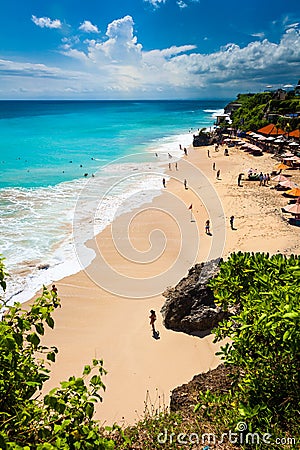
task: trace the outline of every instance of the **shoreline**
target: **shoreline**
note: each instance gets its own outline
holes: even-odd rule
[[[22,270],[16,273],[13,268],[10,272],[14,281],[17,280],[14,284],[18,287],[22,286],[22,290],[14,291],[8,289],[9,304],[16,302],[24,303],[28,301],[40,291],[40,286],[61,280],[68,276],[74,275],[80,271],[85,269],[78,260],[71,241],[72,233],[73,221],[63,223],[63,230],[69,230],[59,242],[53,243],[53,251],[45,258],[39,260],[37,255],[33,260],[29,258],[22,266]],[[155,158],[153,147],[149,145],[144,153],[142,152],[137,155],[131,154],[100,167],[98,171],[108,172],[109,177],[106,178],[105,172],[97,181],[96,177],[87,180],[77,179],[61,183],[50,189],[54,192],[66,191],[65,195],[69,196],[72,189],[80,197],[82,190],[83,192],[88,181],[93,181],[99,184],[99,190],[103,189],[102,184],[108,182],[108,187],[103,191],[102,202],[104,206],[114,200],[109,192],[110,186],[109,178],[114,176],[115,173],[119,174],[118,170],[114,167],[120,165],[121,171],[127,172],[127,178],[130,184],[130,178],[138,174],[134,170],[142,171],[142,166],[153,169],[146,175],[152,178],[153,189],[155,189],[155,177],[158,171],[162,171],[168,158],[166,149],[160,153],[159,158]],[[179,160],[183,152],[177,149],[179,138],[183,138],[191,140],[191,136],[188,132],[160,138],[161,148],[173,145],[175,156]],[[98,228],[95,232],[97,234],[114,221],[117,216],[114,211],[110,211],[105,218],[101,217],[101,221],[104,220],[104,224],[101,224],[99,229],[99,222],[94,224],[95,229]],[[117,195],[116,199],[120,206],[126,201],[126,195]],[[134,195],[134,184],[131,180],[131,185],[126,186],[128,189],[127,196]],[[138,156],[141,162],[132,161],[132,157]],[[68,207],[68,215],[71,213],[75,206]],[[144,204],[146,199],[140,198],[138,204]],[[46,187],[36,188],[41,190],[43,197]],[[131,211],[134,207],[130,204],[127,209]],[[126,167],[127,164],[133,167],[131,169]],[[59,208],[63,208],[63,205],[58,204]],[[20,188],[10,188],[18,191]],[[84,245],[90,238],[90,237],[85,240]],[[12,268],[17,264],[12,263]],[[22,189],[20,195],[24,195]],[[154,196],[159,195],[155,192]],[[145,190],[148,188],[145,184]],[[108,198],[104,197],[108,194]],[[44,222],[47,218],[43,218]]]
[[[181,253],[181,261],[176,270],[178,281],[187,274],[187,268],[194,256],[196,262],[204,261],[211,249],[213,239],[218,236],[219,228],[223,222],[226,235],[221,251],[224,258],[233,251],[264,251],[285,253],[299,251],[296,228],[289,225],[280,218],[275,206],[279,208],[288,202],[278,192],[259,186],[254,182],[243,181],[243,188],[239,188],[236,182],[237,174],[251,166],[270,171],[270,167],[275,165],[267,153],[258,159],[237,149],[231,149],[229,158],[224,156],[222,151],[215,153],[212,146],[188,149],[187,168],[180,168],[186,163],[179,161],[179,168],[175,178],[170,181],[160,196],[142,207],[142,212],[133,211],[120,216],[88,244],[123,277],[121,288],[124,296],[110,294],[109,289],[103,290],[92,281],[100,274],[106,274],[106,268],[95,258],[87,270],[68,277],[56,283],[62,300],[62,309],[54,313],[55,331],[46,331],[44,345],[56,345],[60,350],[46,389],[50,389],[72,374],[80,375],[82,367],[93,358],[103,358],[108,375],[102,380],[107,387],[103,404],[96,406],[96,419],[109,424],[116,422],[133,423],[142,415],[147,397],[155,404],[163,400],[167,404],[171,389],[188,381],[196,374],[216,367],[220,363],[214,354],[219,347],[212,343],[212,335],[201,339],[167,330],[162,326],[160,312],[164,299],[155,287],[162,286],[150,279],[164,273],[165,288],[176,283],[174,276],[169,278],[168,268],[178,260],[178,253],[195,247],[195,237],[199,237],[197,253]],[[221,202],[225,215],[225,222],[220,221],[220,210],[212,208],[211,199],[205,197],[206,191],[202,184],[197,183],[193,191],[189,186],[190,162],[207,177]],[[157,312],[157,328],[160,334],[160,340],[152,339],[148,316],[151,308]],[[160,234],[154,235],[152,243],[158,242],[160,247],[151,246],[151,233],[161,227],[171,246],[164,248]],[[175,204],[177,216],[175,222],[166,211],[166,203],[171,210],[170,193],[180,204]],[[132,282],[137,281],[138,289],[142,278],[144,298],[132,297]],[[211,210],[212,236],[206,235],[203,228]],[[221,179],[217,181],[215,172],[211,168],[213,161],[221,171]],[[234,214],[236,230],[230,230],[229,217]],[[129,242],[138,250],[126,257]],[[183,187],[183,177],[188,179],[188,190]],[[115,279],[111,278],[110,289],[117,287]],[[184,246],[181,245],[182,231],[186,231]],[[188,207],[193,204],[193,223]],[[129,239],[124,239],[124,229],[130,235]],[[136,256],[144,257],[137,262],[133,262]],[[200,191],[206,204],[201,203]],[[145,255],[149,257],[148,261],[143,260]],[[211,157],[206,156],[209,148]],[[162,247],[164,253],[159,257]],[[167,170],[165,174],[173,174]]]

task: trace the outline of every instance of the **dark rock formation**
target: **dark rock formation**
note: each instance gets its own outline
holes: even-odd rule
[[[193,138],[193,147],[197,147],[211,145],[213,142],[213,140],[210,134],[202,132],[203,133],[199,133],[199,135],[194,135]]]
[[[173,330],[193,334],[209,330],[215,327],[219,322],[229,315],[215,305],[212,290],[207,286],[207,282],[219,272],[220,258],[205,263],[197,264],[189,270],[188,276],[181,280],[174,288],[170,288],[163,293],[167,300],[161,310],[165,327]]]
[[[170,406],[170,410],[174,412],[180,412],[185,416],[189,416],[198,402],[198,395],[200,391],[205,392],[209,390],[215,393],[223,393],[228,392],[231,387],[232,382],[229,376],[231,371],[222,364],[216,368],[205,373],[194,376],[190,382],[182,385],[174,389],[171,394]]]

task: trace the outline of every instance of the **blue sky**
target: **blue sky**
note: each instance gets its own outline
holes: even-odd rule
[[[263,91],[268,84],[278,88],[288,84],[296,84],[300,76],[300,0],[254,0],[247,2],[232,0],[68,0],[3,0],[0,22],[0,99],[50,98],[91,99],[164,99],[197,98],[230,98],[241,92]]]

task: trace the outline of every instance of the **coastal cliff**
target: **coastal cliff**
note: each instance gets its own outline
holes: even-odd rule
[[[166,297],[166,301],[161,310],[163,318],[163,322],[166,328],[190,334],[202,332],[209,332],[222,320],[228,317],[228,313],[223,311],[215,304],[212,290],[207,284],[211,278],[215,277],[218,273],[221,259],[220,258],[200,264],[197,264],[189,270],[188,276],[184,278],[173,288],[168,289],[162,294]]]

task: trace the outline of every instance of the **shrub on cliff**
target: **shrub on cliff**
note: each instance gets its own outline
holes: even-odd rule
[[[220,353],[225,365],[233,369],[233,384],[229,394],[222,396],[214,396],[211,392],[202,393],[202,402],[198,406],[208,405],[207,414],[213,413],[220,416],[223,423],[232,426],[238,422],[246,422],[249,431],[276,433],[282,432],[290,435],[298,429],[300,394],[299,384],[300,356],[300,257],[294,256],[286,257],[282,255],[254,254],[238,252],[231,255],[228,261],[221,263],[220,273],[209,282],[215,296],[215,302],[225,310],[238,304],[239,312],[228,320],[223,321],[215,330],[216,341],[229,337],[231,342],[222,347]]]
[[[54,361],[57,351],[56,347],[48,348],[41,344],[41,337],[44,333],[45,325],[53,329],[54,323],[51,313],[61,304],[55,292],[50,292],[44,287],[42,294],[28,310],[22,310],[19,304],[8,307],[2,300],[2,319],[0,323],[0,448],[6,450],[35,449],[40,450],[65,449],[114,449],[114,442],[101,435],[98,424],[93,420],[94,404],[101,399],[99,390],[105,388],[100,377],[105,373],[102,361],[94,360],[91,366],[85,366],[82,377],[70,377],[68,381],[62,382],[59,388],[54,389],[40,400],[40,391],[45,381],[49,379],[49,362]],[[3,290],[7,289],[5,280],[6,274],[3,259],[0,259],[0,284]],[[91,377],[91,371],[97,372]]]

